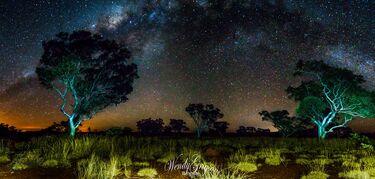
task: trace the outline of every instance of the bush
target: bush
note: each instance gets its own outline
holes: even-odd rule
[[[152,178],[158,175],[158,171],[157,173],[156,169],[152,168],[144,168],[140,170],[137,172],[137,175],[143,177]]]
[[[300,177],[302,178],[300,179],[326,179],[330,176],[329,175],[321,171],[311,171],[308,175]]]

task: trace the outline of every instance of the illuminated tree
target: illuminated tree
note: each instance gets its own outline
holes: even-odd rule
[[[201,133],[206,129],[213,128],[214,122],[223,117],[223,115],[220,110],[220,109],[214,107],[214,105],[210,104],[208,104],[204,105],[200,103],[198,104],[189,104],[189,106],[185,109],[188,114],[193,118],[194,122],[196,125],[196,130],[197,138],[201,138]]]
[[[101,36],[87,31],[79,31],[71,33],[61,33],[57,34],[55,39],[43,43],[44,52],[40,60],[40,63],[36,70],[36,72],[42,85],[49,89],[53,89],[60,96],[62,103],[59,110],[68,118],[71,137],[75,135],[75,131],[82,122],[90,119],[98,112],[109,106],[118,104],[127,101],[127,95],[133,91],[132,85],[135,78],[137,78],[137,65],[127,62],[131,55],[124,45],[119,44],[115,41],[105,39]]]
[[[361,85],[364,81],[363,77],[352,73],[351,71],[332,67],[325,64],[321,61],[314,61],[304,62],[300,61],[297,65],[295,75],[309,78],[310,82],[305,84],[309,84],[313,85],[315,90],[319,86],[320,90],[320,94],[314,95],[308,94],[306,90],[294,90],[301,87],[294,88],[290,87],[290,91],[295,91],[288,95],[294,98],[298,96],[301,100],[296,111],[298,116],[305,118],[309,118],[314,125],[318,127],[318,138],[323,139],[326,137],[327,133],[331,133],[336,128],[344,127],[355,118],[369,118],[375,116],[375,99],[373,93],[372,93],[361,87]],[[309,85],[303,87],[305,88]]]
[[[281,110],[283,111],[276,111],[270,112],[266,111],[262,111],[259,113],[262,117],[263,122],[264,121],[269,121],[273,123],[273,125],[283,137],[288,137],[292,135],[296,132],[304,129],[309,126],[309,121],[306,120],[302,118],[294,117],[289,116],[289,112],[285,110]]]

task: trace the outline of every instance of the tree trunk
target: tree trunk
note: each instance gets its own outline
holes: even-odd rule
[[[75,136],[76,129],[73,125],[73,127],[70,127],[70,136],[73,137]]]
[[[201,129],[199,128],[196,129],[197,136],[198,140],[201,136]]]
[[[71,137],[74,137],[75,136],[76,128],[74,124],[74,115],[71,115],[73,116],[69,118],[69,123],[70,133],[69,133]]]
[[[319,140],[324,140],[326,137],[327,132],[326,131],[324,126],[318,126],[318,136]]]

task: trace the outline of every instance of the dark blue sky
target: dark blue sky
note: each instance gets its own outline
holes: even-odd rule
[[[14,1],[6,0],[0,2],[0,116],[0,120],[23,128],[30,127],[44,127],[55,121],[64,119],[57,109],[58,102],[54,94],[41,88],[35,78],[34,70],[42,52],[41,43],[61,31],[69,32],[81,29],[91,30],[126,43],[133,54],[133,60],[139,65],[140,79],[136,81],[135,89],[128,102],[117,107],[108,109],[86,124],[99,128],[124,125],[133,126],[137,120],[150,117],[171,118],[180,118],[190,121],[183,109],[191,102],[212,103],[221,108],[225,115],[224,120],[229,121],[232,130],[242,125],[270,128],[270,123],[261,122],[258,112],[262,110],[270,110],[287,109],[293,113],[295,105],[293,101],[287,98],[284,89],[289,85],[297,83],[290,74],[298,59],[315,60],[323,60],[332,65],[348,68],[366,77],[368,88],[374,89],[375,72],[375,5],[374,1],[276,1],[266,1],[258,0],[248,1],[234,0],[220,1],[206,0],[186,1],[168,0],[70,1]]]

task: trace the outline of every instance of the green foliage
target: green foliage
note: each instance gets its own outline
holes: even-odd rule
[[[322,114],[323,112],[327,107],[327,106],[323,101],[321,98],[316,97],[312,96],[307,96],[309,97],[306,97],[301,101],[296,110],[296,114],[301,117],[304,118],[308,118],[317,117],[316,114],[317,113]]]
[[[303,158],[297,158],[295,162],[296,164],[303,165],[308,165],[311,161],[311,159]]]
[[[195,176],[190,177],[196,179],[194,178],[202,179],[200,178],[209,179],[245,179],[249,178],[249,177],[238,170],[220,169],[222,170],[212,171],[214,170],[209,170],[205,172],[203,172],[196,176]]]
[[[214,124],[218,119],[223,118],[224,114],[222,113],[221,112],[219,108],[215,108],[213,104],[207,104],[205,105],[200,103],[198,104],[189,104],[185,109],[186,112],[193,118],[194,122],[197,127],[196,131],[197,133],[197,137],[200,138],[201,134],[205,129],[212,128]]]
[[[357,133],[352,133],[350,139],[353,140],[359,147],[360,145],[360,148],[369,150],[373,150],[374,149],[373,144],[373,143],[367,136],[361,135]]]
[[[370,157],[366,157],[362,158],[359,160],[361,164],[362,164],[364,168],[368,169],[369,168],[375,168],[375,156],[368,156]]]
[[[31,150],[33,151],[29,151],[19,154],[17,154],[15,158],[11,163],[12,169],[17,170],[21,170],[30,167],[36,167],[40,165],[42,163],[43,159],[41,158],[41,154],[39,150]]]
[[[56,160],[45,160],[47,161],[43,162],[41,166],[47,168],[53,168],[58,166],[59,164],[60,163]]]
[[[51,88],[57,92],[62,101],[60,110],[68,119],[70,123],[70,135],[74,136],[76,128],[84,120],[89,120],[97,113],[109,106],[118,104],[127,101],[127,97],[133,90],[133,81],[138,78],[137,71],[137,65],[133,63],[129,63],[130,53],[124,45],[120,44],[113,40],[104,39],[101,35],[82,30],[69,33],[62,32],[56,35],[56,38],[43,43],[44,52],[36,69],[36,73],[42,85],[51,90]],[[68,113],[64,108],[67,102],[71,102],[72,109]],[[68,100],[69,95],[73,96],[73,100]]]
[[[274,127],[277,128],[279,133],[281,133],[283,137],[287,137],[298,131],[305,129],[310,125],[310,121],[302,118],[292,117],[289,116],[289,112],[285,110],[281,110],[283,111],[272,111],[274,112],[263,111],[259,113],[262,117],[262,120],[272,122]]]
[[[133,165],[137,167],[146,167],[150,166],[150,163],[148,162],[134,162]]]
[[[23,163],[15,162],[14,162],[11,167],[13,171],[14,170],[23,170],[29,168],[29,166]]]
[[[7,163],[11,161],[9,157],[7,156],[9,155],[0,155],[0,164]]]
[[[265,158],[265,163],[269,165],[273,165],[276,166],[281,164],[285,159],[285,158],[281,156],[281,150],[279,149],[274,149],[270,148],[268,149],[263,149],[257,153],[258,157],[261,158]]]
[[[177,157],[176,153],[170,152],[166,153],[162,158],[157,159],[157,162],[163,163],[167,163],[172,160],[173,160]]]
[[[115,178],[115,177],[121,175],[120,170],[118,167],[118,161],[116,157],[111,157],[109,161],[106,161],[102,160],[95,155],[93,153],[89,159],[85,159],[78,161],[77,166],[78,174],[78,178],[88,179],[95,178],[106,178],[110,179]]]
[[[345,172],[341,172],[339,173],[339,177],[350,179],[370,179],[370,176],[368,172],[359,170],[352,170]]]
[[[52,75],[59,80],[64,81],[62,82],[67,83],[70,81],[74,78],[78,76],[80,72],[80,65],[78,57],[70,56],[64,56],[61,61],[56,67],[51,70],[51,75]]]
[[[149,178],[152,178],[158,175],[158,173],[156,169],[152,168],[142,168],[144,169],[140,169],[137,173],[138,176]]]
[[[7,141],[3,140],[0,140],[0,155],[5,155],[9,154],[10,150],[7,144]]]
[[[242,172],[253,172],[257,170],[258,170],[257,164],[256,163],[248,162],[241,162],[237,163],[230,163],[229,162],[228,167],[234,169],[234,170],[238,170]]]
[[[326,179],[330,176],[324,172],[320,171],[311,171],[308,175],[300,177],[302,178],[300,179]]]
[[[256,155],[248,154],[243,150],[239,150],[237,151],[231,155],[229,157],[228,161],[236,163],[241,162],[256,162],[256,161],[258,157]]]

